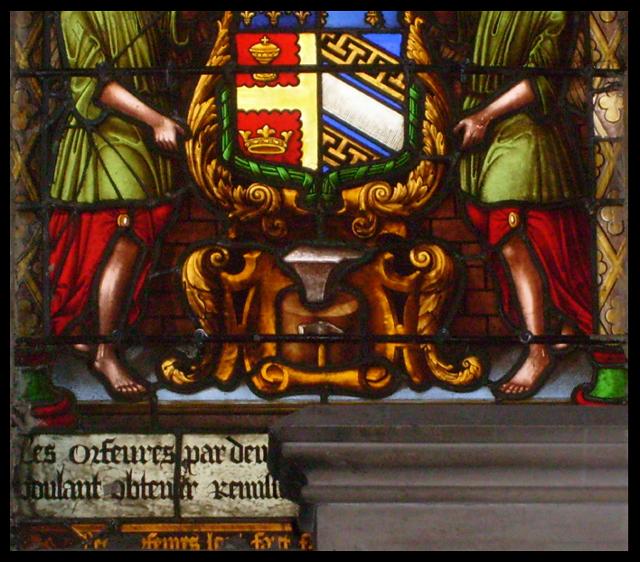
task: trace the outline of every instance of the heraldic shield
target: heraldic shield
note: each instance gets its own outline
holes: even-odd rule
[[[218,31],[207,65],[218,71],[202,75],[195,89],[187,118],[193,135],[186,144],[188,167],[205,200],[225,221],[226,233],[192,247],[181,262],[183,290],[201,339],[195,358],[176,351],[164,359],[158,368],[161,380],[175,391],[193,392],[211,384],[229,390],[244,382],[257,394],[267,398],[293,394],[330,393],[383,398],[405,385],[420,392],[435,384],[453,390],[473,390],[483,383],[485,368],[476,355],[445,357],[442,331],[443,319],[452,313],[460,287],[457,262],[442,242],[420,237],[416,219],[436,200],[446,169],[449,116],[446,90],[435,75],[421,69],[433,62],[424,39],[423,20],[410,11],[296,12],[227,12],[218,20]]]

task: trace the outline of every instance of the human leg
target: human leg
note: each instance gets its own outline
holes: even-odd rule
[[[544,318],[544,285],[542,277],[535,264],[529,248],[520,236],[513,236],[502,246],[502,253],[512,278],[525,327],[532,335],[537,336],[543,335],[545,331]],[[545,344],[530,344],[526,359],[509,380],[501,384],[498,388],[499,392],[516,397],[520,395],[530,394],[533,390],[537,388],[551,367],[552,363],[549,347]]]
[[[111,335],[118,327],[127,297],[134,281],[135,266],[141,249],[133,240],[126,236],[121,236],[117,241],[101,275],[98,288],[98,315],[99,333],[102,337]],[[140,395],[146,391],[145,387],[133,379],[119,357],[115,344],[111,343],[102,343],[97,346],[96,354],[91,366],[103,376],[117,393],[126,396]]]
[[[84,212],[55,211],[50,221],[49,232],[52,249],[49,261],[49,277],[52,289],[51,310],[51,323],[54,334],[80,336],[97,333],[88,325],[97,317],[99,335],[110,335],[114,330],[134,323],[142,313],[141,293],[152,265],[153,249],[157,245],[174,209],[171,203],[149,209],[142,208],[134,210],[118,208]],[[121,396],[117,388],[124,384],[129,394],[133,388],[136,394],[145,389],[138,382],[127,388],[133,380],[112,344],[107,344],[98,350],[96,345],[82,343],[77,346],[84,357],[91,358],[91,367]],[[119,220],[124,214],[130,218],[127,222]]]
[[[560,207],[554,209],[480,206],[467,201],[467,215],[482,240],[487,241],[493,268],[500,291],[501,307],[506,319],[514,326],[524,323],[524,327],[534,335],[551,335],[548,330],[566,336],[592,333],[592,285],[589,217],[581,206]],[[500,385],[511,391],[509,397],[515,392],[514,398],[531,395],[542,385],[540,381],[531,387],[525,385],[529,390],[510,387],[505,382]],[[545,311],[549,305],[555,309],[559,322],[555,325],[546,325]],[[531,356],[508,379],[519,382],[521,370],[531,368]],[[519,297],[524,296],[526,302],[539,302],[532,309],[534,316],[524,311]],[[551,346],[552,351],[566,349],[567,344],[561,343]],[[540,346],[531,345],[529,350],[533,353],[540,351]],[[552,367],[552,361],[542,375],[549,374]]]

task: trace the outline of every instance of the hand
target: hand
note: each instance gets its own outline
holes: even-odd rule
[[[453,132],[457,134],[463,131],[463,138],[461,148],[464,150],[483,141],[489,121],[482,113],[478,112],[463,119],[457,124],[453,130]]]
[[[153,127],[155,141],[163,150],[177,150],[177,135],[179,134],[184,136],[185,132],[181,126],[169,118],[163,116],[158,125]]]

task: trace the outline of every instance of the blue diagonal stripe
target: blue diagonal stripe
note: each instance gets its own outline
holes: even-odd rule
[[[401,57],[402,36],[401,34],[389,33],[369,33],[362,35],[362,38],[374,44],[395,57]]]
[[[341,121],[324,113],[323,117],[323,121],[337,130],[349,137],[352,138],[381,156],[386,157],[392,156],[390,152],[368,138],[355,131]]]
[[[381,93],[381,92],[357,79],[354,75],[346,73],[340,73],[339,77],[350,84],[355,87],[381,102],[390,107],[397,110],[402,111],[403,109],[402,105]]]

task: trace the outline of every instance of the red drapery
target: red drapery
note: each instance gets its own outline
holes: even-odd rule
[[[469,202],[466,206],[470,220],[491,247],[495,247],[515,228],[520,228],[533,249],[542,267],[551,302],[558,310],[576,323],[578,328],[585,334],[593,333],[592,277],[591,272],[591,241],[589,219],[585,210],[579,207],[571,207],[552,209],[527,209],[516,207],[484,208]],[[492,251],[491,259],[499,284],[503,310],[514,324],[520,324],[518,310],[514,305],[515,299],[503,264],[496,251]]]
[[[49,223],[51,250],[49,261],[49,275],[52,291],[50,311],[53,333],[60,336],[70,324],[84,312],[96,282],[97,275],[106,261],[106,254],[116,235],[127,234],[124,230],[129,229],[138,243],[150,250],[159,233],[169,220],[173,206],[168,204],[151,209],[110,209],[87,212],[78,212],[67,210],[54,210]],[[139,296],[151,266],[150,251],[146,251],[135,284],[132,303],[128,318],[129,323],[133,323],[140,314]],[[119,216],[121,225],[117,225]],[[128,222],[129,226],[122,225]]]

